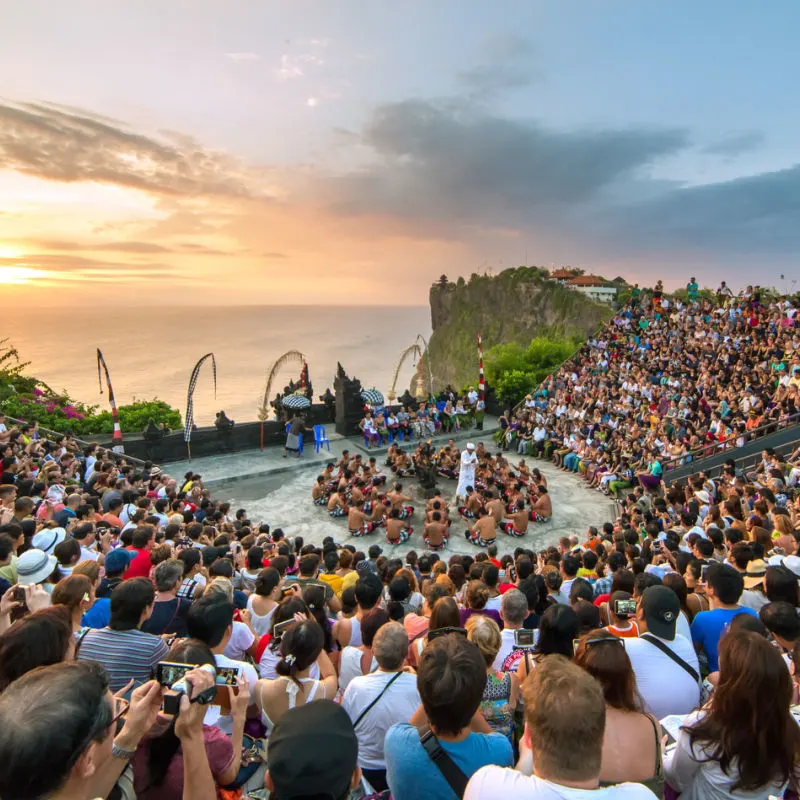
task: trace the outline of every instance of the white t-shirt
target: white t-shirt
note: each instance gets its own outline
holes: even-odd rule
[[[229,667],[238,668],[247,680],[249,687],[251,705],[255,703],[255,687],[258,679],[258,675],[254,667],[247,662],[231,659],[222,654],[216,654],[215,659],[217,667]],[[231,715],[222,715],[220,707],[215,705],[209,705],[204,718],[204,724],[217,727],[227,735],[231,737],[233,729],[233,720]]]
[[[681,609],[676,625],[676,634],[685,637],[690,642],[692,641],[691,634],[690,623],[684,611]]]
[[[485,607],[488,610],[496,610],[499,614],[500,608],[501,610],[502,595],[498,595],[497,597],[490,597],[487,601]]]
[[[361,660],[363,653],[358,647],[346,646],[342,651],[339,668],[339,677],[338,682],[339,688],[343,693],[354,678],[362,676],[361,665]],[[370,673],[376,671],[378,666],[377,661],[373,656],[369,669]]]
[[[699,705],[700,697],[699,685],[684,668],[675,662],[655,645],[641,638],[623,639],[636,677],[638,690],[648,710],[659,719],[672,714],[687,714]],[[661,639],[665,644],[700,674],[698,659],[691,640],[677,633],[675,639],[671,641]]]
[[[363,769],[385,769],[384,746],[384,739],[389,728],[396,723],[408,721],[420,705],[416,676],[406,673],[400,673],[400,677],[396,678],[380,699],[361,720],[355,732],[358,740],[358,763]],[[353,678],[343,696],[342,706],[354,723],[361,714],[397,674],[379,671],[369,675]]]
[[[513,651],[515,640],[515,631],[505,627],[501,632],[501,646],[493,663],[493,669],[501,671],[503,663],[509,654]]]
[[[731,765],[728,774],[723,772],[718,761],[709,759],[700,743],[691,746],[689,733],[681,729],[675,747],[667,752],[664,759],[664,768],[666,780],[679,792],[681,800],[724,800],[735,796],[739,800],[764,800],[771,796],[782,797],[787,784],[776,782],[752,791],[737,790],[734,796],[730,791],[736,775],[736,769]],[[690,727],[702,719],[704,712],[700,711],[689,715],[682,725]]]
[[[81,544],[80,553],[80,561],[97,561],[100,555],[97,551],[86,547]]]
[[[254,594],[247,598],[247,609],[251,614],[251,626],[253,630],[258,636],[262,636],[268,633],[274,613],[278,606],[276,604],[266,615],[258,615],[253,608],[253,600]]]
[[[231,659],[238,661],[243,660],[247,651],[252,645],[255,640],[253,633],[247,625],[241,622],[235,621],[232,624],[232,632],[231,637],[224,650],[224,655]]]
[[[643,785],[634,783],[623,783],[608,787],[591,790],[566,787],[534,776],[526,776],[513,769],[496,766],[485,766],[475,772],[468,784],[463,800],[618,800],[653,800],[657,796]]]

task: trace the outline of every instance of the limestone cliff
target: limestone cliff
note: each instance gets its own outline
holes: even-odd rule
[[[458,388],[477,382],[477,333],[482,334],[485,351],[498,344],[513,342],[526,345],[537,335],[585,337],[594,332],[600,324],[610,318],[612,311],[609,306],[594,301],[545,277],[548,273],[532,266],[506,270],[497,276],[473,275],[468,282],[461,278],[456,283],[440,280],[430,288],[432,334],[429,345],[432,370],[437,390],[449,383]]]

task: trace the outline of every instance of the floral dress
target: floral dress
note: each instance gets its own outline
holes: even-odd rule
[[[512,689],[512,676],[510,672],[502,672],[493,670],[488,673],[485,688],[479,709],[492,731],[505,735],[513,745],[514,723],[514,715],[509,703]]]

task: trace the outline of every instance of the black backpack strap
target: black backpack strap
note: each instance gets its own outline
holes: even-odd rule
[[[674,652],[665,644],[651,634],[645,633],[638,638],[648,642],[655,646],[682,668],[699,684],[700,682],[700,674],[689,664]]]
[[[362,720],[368,713],[380,700],[389,688],[402,674],[402,671],[396,673],[386,684],[384,687],[371,703],[363,710],[353,724],[354,730]]]
[[[450,787],[458,798],[462,798],[465,793],[469,778],[444,750],[435,734],[428,728],[421,736],[420,741],[428,756],[440,771]]]

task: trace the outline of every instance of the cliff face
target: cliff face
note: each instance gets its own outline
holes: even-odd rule
[[[432,371],[437,390],[450,383],[456,388],[477,383],[477,335],[481,332],[485,352],[495,345],[515,342],[526,346],[537,335],[587,337],[612,315],[611,308],[543,277],[543,272],[533,266],[507,270],[496,276],[472,276],[468,283],[461,279],[456,283],[439,281],[430,288],[432,334],[429,344]]]

